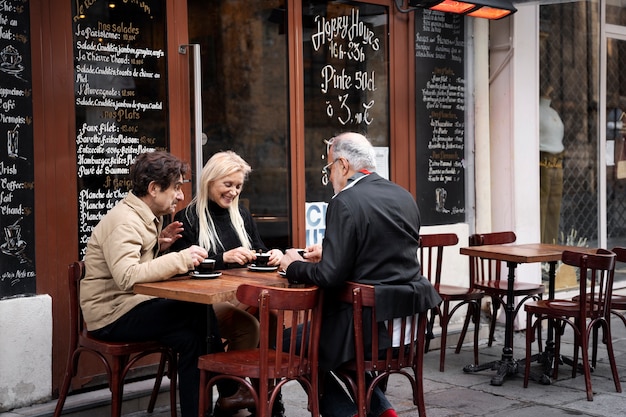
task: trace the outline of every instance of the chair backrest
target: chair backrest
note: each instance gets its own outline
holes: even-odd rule
[[[420,262],[422,275],[428,278],[432,284],[439,285],[441,280],[443,253],[444,247],[449,246],[455,246],[458,242],[458,236],[453,233],[442,233],[440,234],[420,235],[419,243],[418,256]]]
[[[470,266],[470,277],[471,283],[482,283],[495,280],[500,280],[502,277],[503,262],[470,256],[469,258]],[[474,234],[469,236],[469,246],[478,246],[515,243],[516,239],[515,233],[511,231],[499,232],[480,234]]]
[[[616,254],[616,262],[621,262],[626,263],[626,247],[615,247],[611,249],[612,252]]]
[[[377,323],[376,318],[375,286],[349,282],[348,281],[340,293],[340,300],[353,305],[355,345],[355,359],[343,365],[346,370],[356,374],[356,384],[352,377],[343,380],[350,386],[350,391],[355,394],[360,417],[367,414],[366,399],[371,397],[373,389],[380,383],[385,380],[390,373],[400,373],[409,379],[413,393],[413,400],[415,404],[420,404],[420,415],[426,415],[423,406],[423,362],[425,346],[427,315],[426,311],[410,317],[399,317],[384,323]],[[392,346],[380,352],[379,330],[382,326],[386,326],[387,335],[392,342]],[[367,385],[365,379],[366,372],[373,372],[374,378]],[[365,336],[371,336],[371,345],[370,350],[366,351],[365,340],[370,339]],[[413,376],[406,372],[406,368],[412,368]],[[371,322],[369,330],[363,327]]]
[[[84,276],[85,272],[84,261],[76,261],[68,265],[68,278],[69,300],[70,310],[69,321],[71,334],[70,337],[70,348],[76,348],[78,341],[78,335],[82,334],[85,331],[86,332],[79,300],[80,288],[80,282]]]
[[[268,377],[268,369],[261,365],[270,363],[269,359],[272,354],[275,362],[274,376],[292,378],[296,376],[317,373],[319,339],[320,335],[322,311],[322,293],[318,287],[298,288],[280,288],[249,284],[241,284],[237,290],[237,298],[240,302],[252,306],[257,306],[259,310],[260,334],[260,379],[265,381]],[[280,349],[287,344],[284,338],[284,328],[293,328],[288,344],[289,348],[287,355]],[[304,329],[300,343],[298,343],[296,330],[301,323]],[[270,320],[270,313],[276,316],[276,321]],[[270,328],[273,322],[276,328]],[[275,334],[274,340],[269,339]]]
[[[408,317],[396,317],[393,322],[385,323],[390,340],[394,341],[393,346],[387,349],[384,355],[380,354],[379,327],[382,324],[375,321],[376,314],[375,291],[374,286],[348,282],[340,295],[340,300],[353,305],[355,341],[355,359],[357,367],[361,364],[365,365],[365,370],[381,371],[400,370],[406,367],[414,367],[419,359],[416,353],[424,351],[424,341],[426,329],[426,313]],[[366,353],[363,341],[363,336],[366,332],[371,335],[371,350]],[[371,317],[364,316],[364,311],[371,311]],[[369,329],[364,329],[364,324],[372,322]]]
[[[616,254],[611,251],[599,248],[595,253],[587,253],[572,251],[564,251],[562,255],[562,263],[572,266],[577,267],[579,271],[579,298],[581,305],[580,313],[578,318],[584,322],[585,318],[597,319],[602,317],[609,319],[615,265],[616,261]]]

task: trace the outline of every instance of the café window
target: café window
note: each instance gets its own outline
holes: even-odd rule
[[[322,185],[322,167],[327,164],[325,140],[345,131],[356,131],[368,137],[377,150],[377,172],[388,179],[389,147],[389,115],[388,54],[389,12],[388,7],[360,2],[311,0],[303,2],[302,11],[305,103],[304,108],[305,140],[307,244],[320,243],[324,233],[325,204],[331,199],[333,193],[331,184]]]

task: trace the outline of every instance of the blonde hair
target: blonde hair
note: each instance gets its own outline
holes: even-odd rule
[[[192,201],[195,205],[196,211],[199,221],[199,240],[198,244],[210,252],[216,253],[225,249],[219,237],[214,223],[209,211],[209,191],[214,182],[225,177],[238,172],[243,172],[245,181],[251,171],[250,165],[236,153],[231,151],[224,151],[215,154],[209,159],[203,168],[201,175],[199,188],[196,195]],[[244,222],[239,210],[239,196],[238,194],[228,209],[231,222],[243,247],[250,249],[252,248],[250,238],[245,228]]]

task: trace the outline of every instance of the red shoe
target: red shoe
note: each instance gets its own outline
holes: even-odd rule
[[[398,417],[394,409],[388,409],[379,416],[381,417]]]

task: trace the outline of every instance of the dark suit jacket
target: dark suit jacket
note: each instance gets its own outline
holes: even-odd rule
[[[440,304],[441,299],[429,281],[420,274],[421,269],[417,256],[420,222],[419,212],[414,198],[403,188],[373,173],[358,181],[353,187],[343,190],[332,199],[327,208],[325,236],[323,242],[323,256],[320,263],[294,262],[288,267],[286,274],[290,282],[314,284],[324,288],[324,316],[320,349],[320,363],[323,369],[331,370],[354,357],[354,343],[351,305],[337,301],[337,293],[346,280],[376,285],[377,322],[381,322],[390,318],[406,316],[425,311]],[[386,335],[379,336],[390,343]]]

